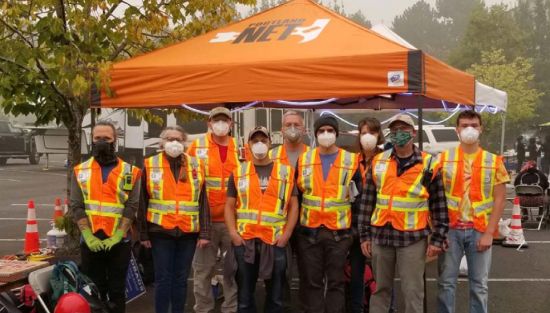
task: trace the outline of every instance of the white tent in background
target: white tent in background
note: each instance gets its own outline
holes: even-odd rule
[[[475,104],[481,106],[492,106],[496,108],[500,111],[506,111],[507,105],[507,93],[503,91],[486,85],[476,81],[475,89]],[[388,27],[383,24],[378,24],[371,27],[371,30],[382,36],[410,49],[418,49],[394,32]]]
[[[493,107],[498,109],[498,111],[506,112],[508,97],[506,92],[486,85],[476,80],[475,85],[475,102],[476,106],[480,106],[483,108]],[[410,49],[418,49],[394,32],[388,27],[383,24],[378,24],[371,27],[371,30],[380,35]],[[502,126],[501,141],[500,154],[503,154],[504,146],[505,122],[505,114],[502,114]]]

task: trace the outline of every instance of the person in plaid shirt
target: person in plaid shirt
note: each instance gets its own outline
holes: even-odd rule
[[[390,307],[396,264],[401,280],[401,286],[404,297],[406,313],[423,312],[424,286],[424,273],[426,257],[434,257],[440,254],[448,231],[449,220],[443,180],[437,169],[437,159],[421,151],[412,143],[416,133],[412,119],[409,115],[399,113],[389,125],[390,137],[394,148],[378,155],[366,175],[366,183],[363,191],[358,221],[362,252],[372,258],[374,277],[377,284],[377,289],[371,298],[370,313],[387,313]]]

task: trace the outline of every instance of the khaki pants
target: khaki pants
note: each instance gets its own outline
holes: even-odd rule
[[[407,247],[393,247],[377,245],[373,243],[372,248],[372,263],[374,276],[376,283],[376,290],[371,297],[370,302],[370,313],[385,313],[389,312],[396,266],[399,274],[402,292],[405,304],[404,313],[423,313],[424,287],[425,257],[427,246],[427,240],[422,240]]]
[[[215,306],[215,302],[212,291],[211,280],[215,273],[218,250],[221,250],[223,256],[231,247],[231,241],[225,223],[212,223],[211,240],[210,244],[204,248],[197,248],[195,254],[193,262],[194,280],[194,296],[195,300],[194,311],[198,313],[210,313],[214,311]],[[223,284],[224,301],[221,307],[222,313],[233,313],[237,311],[237,285],[234,281],[231,288]]]

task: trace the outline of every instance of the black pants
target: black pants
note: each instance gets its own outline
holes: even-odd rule
[[[334,238],[333,232],[325,228],[320,228],[317,234],[313,237],[307,234],[299,233],[297,239],[299,252],[298,257],[298,263],[301,279],[300,288],[305,289],[299,293],[304,296],[301,300],[302,306],[306,313],[343,313],[345,310],[345,271],[346,257],[350,249],[352,241],[351,235],[336,241]]]
[[[125,286],[126,278],[131,252],[131,247],[130,242],[121,242],[113,246],[110,251],[91,252],[85,243],[81,243],[82,272],[90,278],[97,286],[101,294],[103,300],[109,299],[109,306],[112,308],[110,312],[115,313],[125,313]]]
[[[238,267],[236,275],[236,280],[238,287],[238,313],[258,313],[255,301],[255,290],[259,274],[260,266],[260,249],[257,244],[256,253],[256,258],[254,264],[247,263],[245,260],[245,246],[239,246],[233,247]],[[266,297],[264,307],[264,312],[269,313],[283,313],[283,288],[286,277],[287,259],[286,252],[286,248],[282,248],[275,246],[273,248],[273,266],[271,279],[264,280],[265,285]]]

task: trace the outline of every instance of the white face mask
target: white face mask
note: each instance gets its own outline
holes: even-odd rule
[[[363,149],[369,151],[374,150],[377,145],[378,139],[378,137],[369,133],[364,133],[366,134],[361,135],[360,140],[361,145]]]
[[[285,138],[289,141],[292,142],[296,142],[301,138],[302,134],[301,130],[298,129],[293,126],[289,128],[287,128],[285,129],[284,134]]]
[[[220,120],[212,123],[212,129],[213,133],[217,136],[226,136],[229,132],[229,123],[225,121]]]
[[[267,155],[268,151],[268,146],[262,142],[256,142],[258,143],[254,143],[251,147],[251,150],[253,154],[256,159],[260,160],[264,159]]]
[[[460,138],[463,143],[468,144],[473,144],[477,142],[479,138],[480,132],[476,129],[472,127],[467,127],[460,132]]]
[[[174,158],[178,157],[182,154],[184,150],[184,145],[177,141],[169,141],[164,144],[164,150],[168,156]]]
[[[325,131],[325,132],[320,133],[317,137],[317,138],[319,145],[324,147],[327,148],[331,146],[335,143],[336,139],[336,134],[334,133],[330,133]]]

